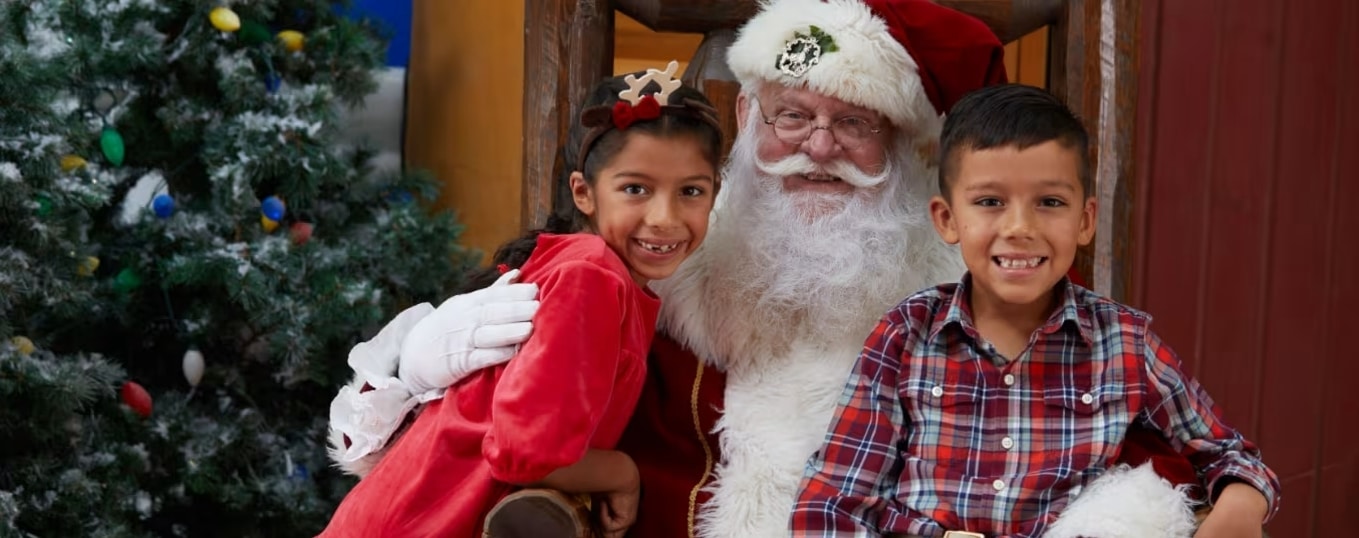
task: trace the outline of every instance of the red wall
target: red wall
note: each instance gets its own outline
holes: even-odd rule
[[[1353,535],[1359,513],[1359,351],[1354,342],[1359,335],[1359,3],[1352,0],[1144,0],[1137,142],[1139,180],[1134,303],[1155,316],[1154,326],[1225,410],[1227,419],[1260,445],[1266,460],[1283,482],[1283,509],[1267,530],[1277,538]]]

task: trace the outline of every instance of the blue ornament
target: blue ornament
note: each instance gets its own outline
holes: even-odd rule
[[[305,465],[298,463],[294,468],[291,477],[297,480],[304,480],[308,479],[309,475],[308,469]]]
[[[414,199],[412,193],[404,189],[394,189],[387,192],[386,198],[390,203],[401,205],[411,203]]]
[[[281,221],[286,211],[284,202],[276,196],[270,196],[263,201],[261,207],[261,213],[266,217],[274,221]]]
[[[271,72],[265,75],[265,83],[267,91],[271,94],[276,93],[279,89],[281,85],[281,78],[276,74]]]
[[[174,198],[167,194],[162,193],[158,195],[153,199],[152,208],[157,217],[163,219],[169,218],[175,212],[176,206]]]

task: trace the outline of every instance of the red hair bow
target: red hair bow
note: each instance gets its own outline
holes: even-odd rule
[[[639,99],[635,106],[628,102],[621,100],[615,103],[612,109],[612,122],[617,129],[624,130],[637,121],[657,119],[660,115],[660,105],[652,95],[646,95]]]

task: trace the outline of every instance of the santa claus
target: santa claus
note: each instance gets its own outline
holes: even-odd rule
[[[808,459],[820,444],[848,373],[872,327],[888,309],[915,290],[957,279],[965,272],[959,253],[936,237],[926,210],[937,177],[933,159],[944,112],[966,92],[1005,80],[1001,42],[977,19],[924,0],[771,0],[741,29],[726,58],[742,87],[737,109],[739,126],[707,241],[669,280],[652,283],[664,304],[649,367],[648,381],[621,449],[637,462],[643,490],[633,536],[786,537],[790,510]],[[444,387],[468,371],[509,359],[513,344],[525,336],[533,289],[504,284],[449,301],[409,332],[394,328],[388,339],[408,338],[398,378],[388,370],[370,375],[385,387],[412,375]],[[1102,523],[1107,536],[1162,536],[1189,517],[1182,493],[1151,472],[1130,473],[1144,498],[1172,498],[1146,514],[1124,510],[1124,523],[1085,514],[1061,527],[1075,537]],[[390,429],[367,435],[350,419],[333,414],[337,462],[357,472],[378,457]],[[1190,483],[1193,473],[1171,453],[1156,470]],[[372,424],[388,424],[409,409],[397,405]],[[1132,446],[1128,454],[1137,463],[1147,460],[1146,446]],[[364,438],[360,447],[342,437],[352,431]],[[1158,450],[1154,434],[1133,436]]]

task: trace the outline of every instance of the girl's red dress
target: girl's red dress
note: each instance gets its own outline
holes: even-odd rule
[[[520,485],[534,483],[555,470],[576,463],[588,449],[614,449],[638,399],[645,376],[646,355],[653,336],[660,302],[653,294],[633,281],[626,266],[600,237],[591,234],[543,235],[522,270],[522,281],[539,284],[540,307],[533,320],[534,332],[517,355],[504,365],[479,371],[449,389],[443,399],[430,403],[378,464],[344,499],[321,537],[480,537],[484,516],[496,503]]]

